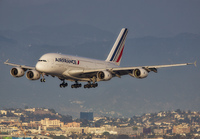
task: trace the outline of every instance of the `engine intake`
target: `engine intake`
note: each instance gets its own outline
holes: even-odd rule
[[[136,78],[146,78],[148,76],[148,72],[144,69],[134,69],[132,74],[130,75]]]
[[[34,70],[29,70],[26,74],[27,79],[32,80],[36,80],[40,79],[40,73],[38,71]]]
[[[15,77],[22,77],[25,73],[25,72],[22,68],[18,67],[15,67],[10,70],[10,74]]]
[[[97,78],[101,81],[107,81],[111,79],[112,78],[112,74],[110,72],[106,71],[101,71],[97,73]]]

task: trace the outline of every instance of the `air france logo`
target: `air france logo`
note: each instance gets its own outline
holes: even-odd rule
[[[71,64],[79,65],[79,60],[72,60],[64,58],[55,58],[55,61],[58,62],[63,62]]]

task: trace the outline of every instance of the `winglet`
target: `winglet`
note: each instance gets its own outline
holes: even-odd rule
[[[196,65],[197,61],[195,61],[194,64],[195,67],[197,67],[197,63]]]
[[[7,64],[9,60],[8,58],[4,63],[5,64]]]

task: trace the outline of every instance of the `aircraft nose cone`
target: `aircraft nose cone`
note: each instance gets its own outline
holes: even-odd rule
[[[39,62],[37,62],[36,67],[37,72],[38,71],[42,71],[43,67],[41,63]]]

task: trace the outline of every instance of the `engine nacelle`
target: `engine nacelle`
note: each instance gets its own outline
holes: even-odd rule
[[[108,71],[101,71],[97,73],[97,78],[101,81],[107,81],[111,79],[112,78],[112,74]]]
[[[38,71],[34,70],[31,70],[27,71],[26,75],[27,79],[32,80],[36,80],[40,79],[40,73]]]
[[[25,73],[25,72],[22,68],[18,67],[15,67],[10,70],[10,74],[15,77],[22,77]]]
[[[148,76],[148,72],[144,69],[140,68],[142,69],[134,69],[132,74],[130,75],[136,78],[146,78]]]

